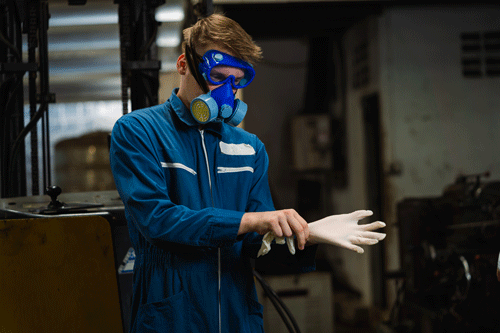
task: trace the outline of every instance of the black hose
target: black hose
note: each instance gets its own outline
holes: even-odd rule
[[[9,164],[9,175],[10,179],[14,179],[13,175],[14,171],[14,162],[16,158],[21,143],[30,131],[36,126],[38,121],[42,116],[48,107],[48,103],[46,101],[41,104],[39,109],[30,121],[24,128],[20,133],[13,144],[13,148],[11,152]]]
[[[295,319],[292,314],[288,308],[277,294],[257,271],[254,270],[253,273],[261,285],[264,291],[269,298],[273,304],[287,327],[289,332],[294,333],[301,333],[300,329]]]

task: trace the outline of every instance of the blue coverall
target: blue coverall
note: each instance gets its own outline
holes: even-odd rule
[[[131,313],[131,332],[263,332],[262,306],[257,299],[250,258],[255,258],[262,241],[262,235],[251,233],[238,237],[237,233],[244,212],[265,211],[274,210],[267,177],[268,157],[263,144],[255,135],[221,122],[207,124],[201,129],[176,94],[175,88],[170,98],[164,104],[132,112],[120,118],[114,126],[111,137],[110,160],[117,189],[123,202],[131,240],[136,253],[133,282],[133,297]],[[286,251],[274,250],[277,246],[267,255],[281,265],[294,265],[302,272],[314,270],[315,247],[311,247],[292,256]]]

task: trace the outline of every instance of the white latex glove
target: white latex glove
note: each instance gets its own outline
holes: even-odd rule
[[[259,257],[268,253],[271,249],[271,244],[273,240],[275,240],[277,244],[283,244],[287,243],[289,251],[293,256],[295,253],[294,237],[276,237],[273,232],[268,232],[264,235],[262,244],[260,249],[259,250],[257,257]]]
[[[360,253],[364,253],[363,249],[356,245],[373,245],[384,239],[386,234],[372,231],[387,226],[384,222],[378,221],[367,224],[358,225],[358,221],[366,217],[373,215],[373,212],[369,210],[359,210],[348,214],[332,215],[316,221],[309,223],[310,237],[309,235],[308,243],[318,244],[322,243],[335,245],[349,249]]]

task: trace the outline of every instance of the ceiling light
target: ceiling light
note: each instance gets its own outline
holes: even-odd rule
[[[49,22],[49,26],[53,27],[60,26],[76,26],[91,25],[95,25],[118,24],[118,14],[114,13],[101,13],[99,14],[81,14],[69,15],[60,17],[56,17],[50,18]]]
[[[184,12],[181,7],[167,7],[165,5],[158,7],[156,10],[155,17],[156,21],[161,22],[180,22],[184,20]]]

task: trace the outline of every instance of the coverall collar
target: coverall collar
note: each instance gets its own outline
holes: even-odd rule
[[[200,127],[200,125],[193,117],[190,111],[183,103],[177,95],[179,88],[175,88],[172,92],[170,99],[170,102],[175,112],[180,120],[185,124],[190,127]],[[223,124],[222,122],[210,122],[212,123],[204,124],[202,128],[218,135],[218,136],[222,136]]]

